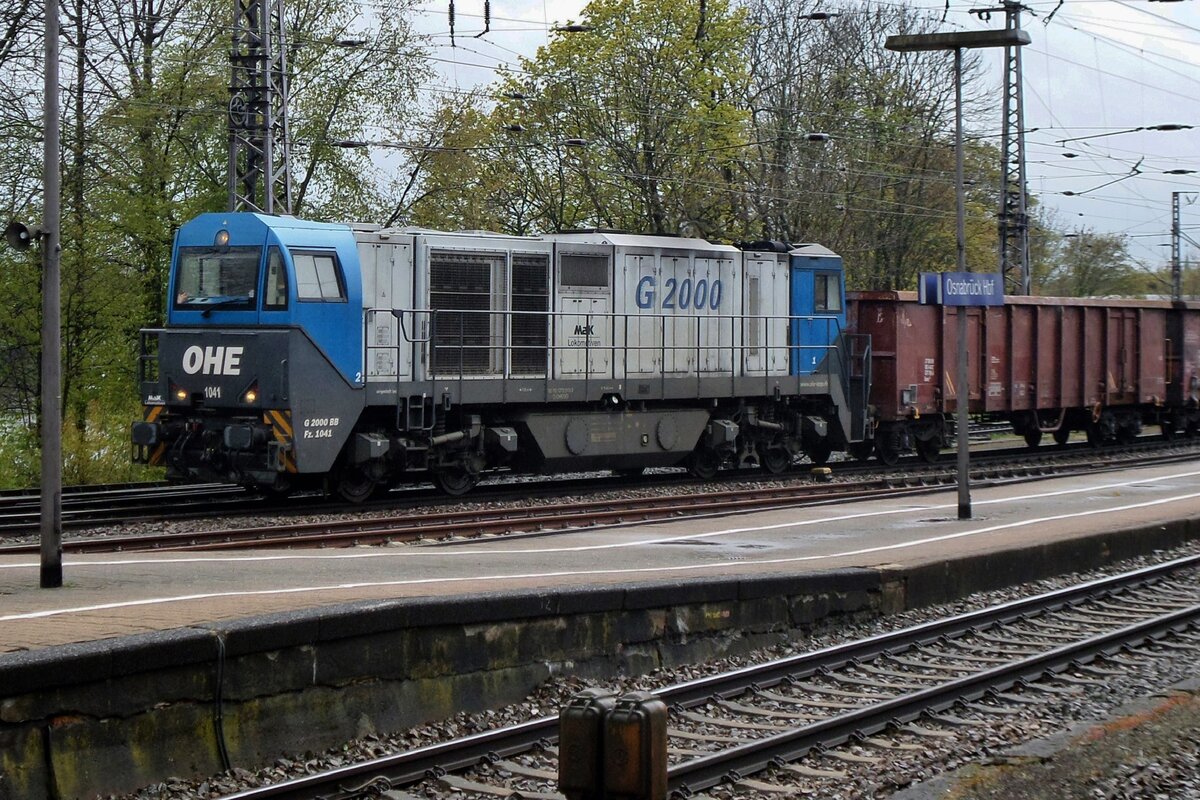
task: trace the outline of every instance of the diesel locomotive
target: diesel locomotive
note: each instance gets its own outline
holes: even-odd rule
[[[845,292],[842,258],[820,245],[759,242],[731,246],[698,239],[596,230],[531,236],[336,225],[245,212],[202,215],[179,229],[173,251],[165,328],[143,331],[138,371],[145,414],[132,428],[134,460],[166,467],[169,480],[236,482],[274,492],[318,486],[354,502],[401,482],[431,481],[452,496],[467,492],[490,470],[539,473],[592,469],[636,473],[648,467],[683,465],[697,476],[712,477],[722,466],[757,466],[775,474],[804,456],[821,465],[836,451],[893,464],[907,451],[933,461],[946,442],[962,389],[972,415],[1008,422],[1034,448],[1046,434],[1063,444],[1077,430],[1095,446],[1130,440],[1153,424],[1167,437],[1200,433],[1200,304],[1158,301],[1016,297],[1001,307],[959,309],[918,304],[912,292]],[[968,314],[969,386],[954,385],[958,313]]]
[[[801,454],[821,465],[836,451],[871,454],[877,423],[869,406],[871,338],[848,330],[842,258],[822,246],[758,242],[735,247],[697,239],[595,230],[532,236],[337,225],[249,213],[210,213],[181,226],[173,248],[166,325],[143,333],[138,373],[145,415],[131,427],[135,461],[165,466],[169,480],[232,481],[276,492],[320,485],[350,501],[362,501],[377,489],[408,481],[431,481],[452,496],[469,491],[488,471],[549,472],[600,468],[635,473],[649,467],[683,465],[699,476],[712,477],[723,465],[755,465],[774,473],[788,468]]]

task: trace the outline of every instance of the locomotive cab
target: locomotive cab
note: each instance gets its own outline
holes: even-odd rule
[[[166,465],[169,479],[227,481],[281,488],[293,485],[302,473],[326,473],[349,436],[349,428],[362,406],[361,292],[353,235],[347,227],[253,214],[204,214],[182,227],[176,237],[170,277],[166,327],[142,332],[143,351],[139,361],[144,417],[132,430],[135,462]]]
[[[844,270],[841,257],[824,247],[814,244],[803,244],[789,252],[790,272],[792,331],[791,366],[792,374],[804,375],[813,373],[822,368],[839,339],[845,326]]]

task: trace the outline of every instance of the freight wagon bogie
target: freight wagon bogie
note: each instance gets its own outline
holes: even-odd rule
[[[1159,419],[1161,410],[1153,407],[1123,407],[1112,409],[1091,408],[1059,409],[1046,409],[1035,412],[1021,412],[1006,418],[1013,428],[1015,434],[1022,437],[1029,448],[1039,447],[1045,436],[1051,436],[1056,444],[1062,445],[1067,443],[1072,433],[1082,433],[1090,445],[1097,448],[1110,445],[1131,443],[1142,434],[1145,421],[1150,420],[1152,425]]]
[[[929,415],[919,419],[884,421],[879,424],[874,437],[875,445],[873,453],[881,462],[889,466],[895,466],[903,455],[913,453],[929,464],[936,462],[948,438],[945,420],[942,415]],[[864,453],[867,457],[872,453]]]

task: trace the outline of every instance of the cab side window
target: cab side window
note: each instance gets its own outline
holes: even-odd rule
[[[293,251],[291,255],[296,270],[297,296],[302,301],[323,301],[330,302],[345,301],[346,295],[336,255],[332,253],[306,252]]]
[[[840,284],[839,276],[835,273],[816,273],[814,277],[814,310],[818,312],[838,312],[842,311]]]
[[[288,306],[288,278],[280,249],[276,247],[270,247],[268,254],[264,293],[264,310],[286,310]]]

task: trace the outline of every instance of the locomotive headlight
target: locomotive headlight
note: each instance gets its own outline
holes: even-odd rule
[[[214,238],[214,245],[217,247],[226,247],[229,243],[230,237],[229,230],[223,229],[217,232]]]
[[[175,398],[179,401],[187,401],[189,394],[187,390],[181,387],[176,387],[174,394]]]
[[[257,384],[252,384],[250,388],[246,390],[242,397],[243,402],[247,404],[254,404],[259,398],[257,387]]]

